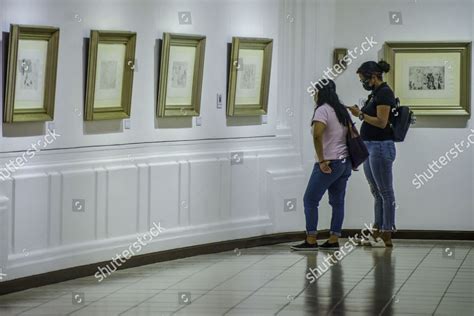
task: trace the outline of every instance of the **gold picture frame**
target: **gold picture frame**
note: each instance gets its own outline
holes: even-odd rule
[[[416,115],[446,115],[469,116],[471,111],[471,74],[472,42],[386,42],[384,46],[384,58],[391,66],[391,70],[387,75],[387,81],[399,98],[402,105],[408,105]]]
[[[348,54],[348,49],[346,48],[335,48],[333,54],[333,66],[338,65],[340,65],[343,70],[345,70],[347,67],[347,63],[344,59]]]
[[[103,120],[115,120],[128,118],[130,117],[135,64],[136,32],[120,31],[108,31],[92,30],[89,45],[86,89],[85,104],[85,113],[84,118],[86,121]]]
[[[45,121],[50,121],[54,119],[54,112],[57,70],[60,28],[45,26],[33,26],[12,24],[10,29],[6,79],[3,122],[7,123]]]
[[[268,103],[270,83],[273,43],[273,39],[261,38],[253,38],[233,37],[229,69],[227,105],[227,116],[253,116],[266,115],[268,108]]]
[[[198,35],[165,33],[163,35],[163,40],[161,53],[160,68],[157,103],[157,117],[175,117],[200,116],[202,86],[204,67],[206,36]]]

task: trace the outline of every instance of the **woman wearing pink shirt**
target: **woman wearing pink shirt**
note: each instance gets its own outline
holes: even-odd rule
[[[347,127],[350,117],[345,107],[339,100],[334,82],[330,80],[317,82],[315,96],[316,107],[312,121],[312,126],[314,145],[318,161],[315,165],[304,196],[304,206],[306,222],[306,230],[307,236],[304,242],[291,248],[297,251],[313,251],[319,248],[328,249],[340,249],[338,239],[341,234],[344,212],[346,185],[352,171],[352,164],[348,158],[347,137]],[[330,238],[322,245],[318,247],[317,238],[318,210],[319,202],[327,190],[329,195],[329,203],[332,207],[332,215],[330,233]]]

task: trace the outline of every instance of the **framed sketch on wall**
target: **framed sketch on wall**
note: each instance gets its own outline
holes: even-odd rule
[[[199,116],[200,112],[201,96],[204,63],[206,36],[180,34],[164,33],[161,55],[157,107],[157,113],[158,117],[182,116]]]
[[[232,46],[230,63],[227,102],[227,116],[255,116],[267,114],[271,68],[273,40],[260,38],[246,38],[234,37],[232,41]]]
[[[21,25],[11,25],[10,32],[7,65],[4,111],[4,123],[38,121],[49,121],[54,119],[54,111],[59,42],[59,28]]]
[[[346,48],[335,48],[333,54],[333,66],[335,65],[341,65],[344,71],[347,66],[347,62],[344,60],[345,58],[348,54],[348,49]]]
[[[125,118],[130,118],[133,82],[136,41],[136,33],[131,32],[103,31],[92,30],[89,45],[85,107],[85,120],[89,121],[96,120],[124,119]]]
[[[387,80],[394,90],[395,94],[399,97],[402,105],[409,105],[417,115],[469,115],[471,109],[470,105],[471,69],[471,42],[386,42],[384,50],[385,58],[388,63],[392,65],[392,69],[388,74]]]

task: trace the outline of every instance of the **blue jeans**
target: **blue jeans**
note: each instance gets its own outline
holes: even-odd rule
[[[378,228],[382,231],[392,232],[396,230],[395,223],[395,212],[396,206],[393,185],[393,179],[392,168],[396,155],[396,149],[393,141],[390,140],[386,141],[364,141],[369,151],[369,157],[364,164],[364,172],[369,184],[370,190],[375,199],[374,208],[374,227]]]
[[[347,181],[351,174],[352,168],[349,159],[344,160],[337,160],[331,161],[330,166],[332,173],[326,174],[321,171],[318,163],[315,164],[304,197],[304,206],[306,222],[306,230],[308,235],[313,235],[317,234],[318,212],[319,203],[326,191],[328,191],[329,197],[329,203],[332,207],[331,234],[340,236],[344,217],[344,205]]]

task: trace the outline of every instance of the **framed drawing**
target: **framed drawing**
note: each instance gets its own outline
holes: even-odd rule
[[[394,90],[395,94],[399,97],[402,105],[409,105],[417,115],[470,115],[471,59],[471,51],[472,43],[468,42],[387,42],[384,49],[385,59],[393,68],[388,74],[387,80]]]
[[[344,48],[335,48],[333,54],[333,65],[340,65],[343,69],[343,70],[347,68],[347,63],[344,59],[348,54],[348,49]]]
[[[3,119],[5,123],[40,121],[51,121],[54,117],[54,111],[59,42],[59,28],[50,27],[17,25],[11,25],[10,32],[8,54],[5,92],[4,115]]]
[[[161,54],[157,107],[157,113],[158,117],[182,116],[199,116],[200,110],[202,83],[206,40],[206,36],[164,33]]]
[[[136,41],[136,33],[131,32],[103,31],[92,30],[89,45],[87,77],[85,104],[85,120],[89,121],[96,120],[124,119],[125,118],[130,118],[133,82]]]
[[[246,38],[234,37],[232,41],[232,46],[230,62],[227,103],[227,116],[252,116],[263,115],[267,113],[271,68],[273,40],[260,38]]]

